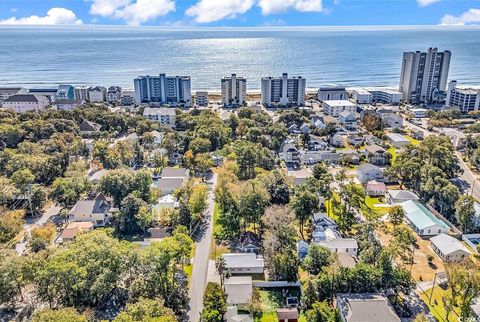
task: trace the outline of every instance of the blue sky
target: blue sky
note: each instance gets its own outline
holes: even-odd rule
[[[134,25],[163,26],[310,26],[381,25],[480,25],[480,0],[306,0],[62,0],[0,0],[0,24],[36,24],[40,25],[69,24]]]

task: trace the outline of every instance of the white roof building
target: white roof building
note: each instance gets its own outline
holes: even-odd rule
[[[430,239],[432,248],[444,261],[449,262],[456,262],[464,260],[468,258],[471,253],[460,241],[444,233],[440,234],[431,238]]]
[[[263,274],[264,266],[264,259],[258,256],[254,253],[229,253],[221,255],[224,259],[227,268],[231,274]]]
[[[387,199],[390,204],[395,204],[404,202],[410,200],[416,201],[420,198],[414,193],[410,191],[406,190],[388,190],[387,193]]]
[[[438,218],[430,211],[424,206],[416,201],[411,200],[400,203],[405,212],[405,218],[420,236],[431,236],[443,233],[448,233],[450,230],[449,226],[443,221]]]
[[[229,278],[225,280],[224,284],[225,288],[225,292],[227,295],[227,304],[232,305],[244,305],[249,303],[251,299],[253,290],[252,280],[252,276],[235,276]]]

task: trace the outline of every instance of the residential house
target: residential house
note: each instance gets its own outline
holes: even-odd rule
[[[153,207],[154,213],[159,213],[163,209],[174,209],[178,207],[178,202],[175,197],[171,194],[167,194],[162,196],[157,200],[157,202]]]
[[[412,139],[413,138],[419,140],[423,140],[424,138],[424,131],[420,130],[415,130],[414,128],[411,132]]]
[[[234,275],[239,274],[263,274],[264,268],[264,259],[258,256],[254,253],[228,253],[222,255],[226,265],[226,267],[230,274]]]
[[[232,276],[232,277],[225,279],[224,285],[225,293],[228,296],[226,301],[228,305],[237,306],[241,308],[245,308],[245,306],[251,302],[252,295],[253,289],[252,276]]]
[[[462,150],[466,146],[467,136],[462,132],[456,129],[448,128],[441,128],[440,131],[439,131],[441,135],[444,135],[448,137],[452,143],[453,147],[458,150]]]
[[[387,190],[385,183],[376,181],[377,180],[371,180],[373,181],[369,181],[366,186],[366,193],[370,196],[372,197],[377,196],[383,196],[386,194]]]
[[[350,268],[354,268],[356,265],[356,261],[355,257],[345,252],[338,252],[337,251],[336,256],[341,267]]]
[[[324,162],[328,164],[336,164],[340,163],[343,157],[343,155],[339,153],[328,151],[304,151],[303,153],[302,151],[301,159],[304,164],[312,165],[320,162]]]
[[[88,178],[89,181],[94,184],[98,184],[99,183],[101,178],[105,176],[105,175],[110,171],[106,169],[102,169],[97,171],[96,171],[90,174]]]
[[[259,237],[254,233],[249,231],[246,231],[240,235],[238,245],[237,243],[236,248],[237,252],[242,253],[250,253],[259,254],[260,252],[261,241]]]
[[[401,320],[385,296],[380,294],[362,293],[350,293],[346,294],[336,294],[336,304],[337,308],[340,313],[341,320],[344,322],[400,322]]]
[[[354,146],[355,147],[359,147],[364,143],[364,139],[362,136],[356,135],[348,135],[347,138],[348,143]]]
[[[106,100],[107,89],[104,87],[100,86],[96,86],[96,87],[91,88],[88,93],[89,97],[89,101],[94,103],[95,102],[105,102]]]
[[[312,218],[312,222],[314,227],[314,230],[318,228],[319,227],[328,227],[336,230],[338,227],[335,221],[330,217],[324,213],[320,212],[318,212],[313,214]]]
[[[385,126],[392,129],[402,129],[403,127],[403,117],[398,114],[391,113],[387,114],[381,115],[382,121]]]
[[[111,103],[115,103],[119,101],[121,99],[122,95],[122,88],[118,86],[110,86],[107,91],[106,98],[107,102]]]
[[[297,308],[293,307],[294,308],[278,308],[277,311],[277,318],[279,322],[296,322],[298,321],[300,316]]]
[[[56,242],[59,244],[72,241],[75,240],[78,235],[91,231],[94,229],[94,224],[91,222],[72,222],[67,225],[67,226],[62,232]]]
[[[298,150],[294,144],[285,144],[283,147],[281,154],[281,157],[287,165],[296,166],[297,166],[301,163],[300,154]]]
[[[77,222],[92,222],[95,227],[102,227],[109,223],[109,216],[110,204],[106,199],[103,194],[99,194],[93,199],[83,200],[79,200],[69,212],[69,217],[70,221]]]
[[[299,260],[301,260],[307,256],[309,247],[308,243],[303,240],[299,240],[297,243],[297,252]]]
[[[312,136],[308,142],[308,149],[316,151],[323,150],[327,149],[328,145],[328,143],[322,139],[317,139],[313,137]]]
[[[432,249],[436,252],[441,259],[446,262],[458,262],[466,260],[470,256],[471,252],[459,240],[444,233],[439,234],[430,238],[431,244]]]
[[[338,114],[338,119],[347,130],[353,130],[353,131],[358,129],[358,121],[359,117],[357,112],[355,111],[352,112],[348,110],[346,110]]]
[[[358,244],[356,240],[352,238],[335,238],[333,239],[332,239],[320,242],[318,244],[327,248],[331,251],[336,253],[343,252],[348,254],[352,256],[357,256],[358,250]]]
[[[303,134],[308,134],[310,131],[310,126],[306,123],[304,121],[304,124],[303,122],[299,128],[300,133]]]
[[[408,200],[400,204],[404,210],[405,214],[405,218],[407,221],[417,233],[420,236],[430,236],[437,235],[443,233],[448,233],[450,230],[449,226],[443,221],[437,217],[423,205],[416,201]]]
[[[185,168],[179,168],[167,167],[162,170],[161,175],[162,178],[180,178],[183,180],[187,180],[189,176],[189,170]]]
[[[344,145],[343,136],[339,134],[335,134],[331,136],[330,135],[329,141],[330,145],[340,148],[344,147]]]
[[[177,190],[182,187],[184,183],[184,179],[182,178],[163,178],[164,177],[154,181],[152,184],[153,187],[159,189],[162,196],[163,196],[174,193]]]
[[[176,124],[176,113],[175,109],[171,108],[161,107],[163,108],[157,108],[145,107],[143,113],[143,117],[150,120],[155,121],[161,124],[161,125],[165,125],[174,128]]]
[[[369,163],[367,163],[360,165],[357,169],[357,176],[360,182],[364,184],[372,180],[378,180],[383,179],[383,170],[377,166]]]
[[[414,193],[410,191],[406,190],[395,190],[391,189],[393,190],[388,190],[386,195],[388,203],[393,205],[395,204],[399,204],[408,200],[417,201],[419,200],[419,197]]]
[[[426,118],[429,111],[428,109],[418,108],[411,108],[413,109],[409,109],[409,110],[412,114],[414,118]]]
[[[81,133],[90,134],[95,133],[99,133],[101,130],[101,125],[94,122],[88,121],[89,120],[85,120],[79,125],[79,129]]]
[[[57,99],[52,105],[55,109],[60,110],[65,110],[70,111],[79,107],[84,103],[84,101],[76,100]]]
[[[376,165],[383,165],[387,164],[389,159],[387,151],[382,147],[378,145],[374,144],[372,145],[368,145],[364,148],[367,154],[367,158],[370,163]]]
[[[387,135],[387,139],[390,144],[396,148],[401,148],[411,143],[410,142],[405,136],[397,133],[388,133]]]
[[[224,316],[225,321],[228,322],[254,322],[253,317],[247,314],[238,314],[238,307],[236,306],[229,306]]]
[[[373,135],[369,134],[364,137],[365,139],[365,143],[368,145],[381,145],[383,144],[383,140],[382,140],[377,137]]]
[[[350,149],[342,149],[344,150],[339,150],[335,152],[341,156],[340,160],[344,163],[352,164],[356,165],[359,164],[360,160],[360,155],[356,150]]]

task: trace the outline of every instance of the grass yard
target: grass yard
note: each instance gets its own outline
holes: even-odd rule
[[[410,142],[413,145],[417,145],[421,142],[420,141],[411,137],[412,136],[405,135],[405,139],[406,137]]]
[[[447,321],[446,316],[446,311],[442,299],[445,296],[449,294],[449,289],[445,290],[439,286],[436,286],[433,290],[433,294],[430,302],[430,297],[432,293],[432,289],[427,290],[425,293],[421,292],[419,294],[420,298],[424,301],[429,308],[430,312],[440,321]],[[459,321],[457,315],[459,311],[458,307],[454,307],[453,310],[456,312],[451,312],[448,318],[448,321]]]
[[[262,308],[263,314],[260,320],[262,322],[278,322],[276,311],[278,307],[285,307],[286,303],[286,296],[296,296],[300,298],[301,293],[300,288],[294,287],[290,287],[288,288],[276,288],[260,289],[261,300],[262,304]],[[301,315],[298,322],[306,322],[305,316]]]
[[[384,216],[386,213],[387,215],[390,210],[392,208],[388,206],[384,207],[375,207],[376,204],[385,204],[388,202],[383,198],[376,198],[368,196],[367,196],[365,201],[367,206],[376,213],[380,216]]]
[[[392,155],[391,164],[393,165],[395,163],[397,155],[397,149],[395,147],[391,146],[387,151],[388,152]]]
[[[225,245],[217,245],[215,242],[215,238],[212,238],[211,244],[211,248],[210,259],[214,259],[214,260],[220,257],[221,257],[222,254],[231,252],[229,246]],[[214,235],[219,228],[217,222],[219,214],[219,208],[217,203],[215,203],[214,208],[214,224],[213,229]]]

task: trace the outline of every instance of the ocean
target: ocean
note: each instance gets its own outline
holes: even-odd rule
[[[279,76],[284,72],[305,77],[309,88],[335,84],[349,87],[362,86],[398,86],[403,51],[425,50],[429,47],[452,50],[452,57],[449,78],[458,80],[459,84],[480,85],[480,28],[414,27],[367,27],[241,28],[176,28],[95,26],[28,27],[0,26],[0,86],[53,87],[61,83],[76,85],[117,85],[127,88],[133,88],[133,78],[142,75],[156,75],[160,73],[191,76],[193,90],[220,90],[220,78],[233,73],[247,77],[247,90],[259,90],[261,76]]]

